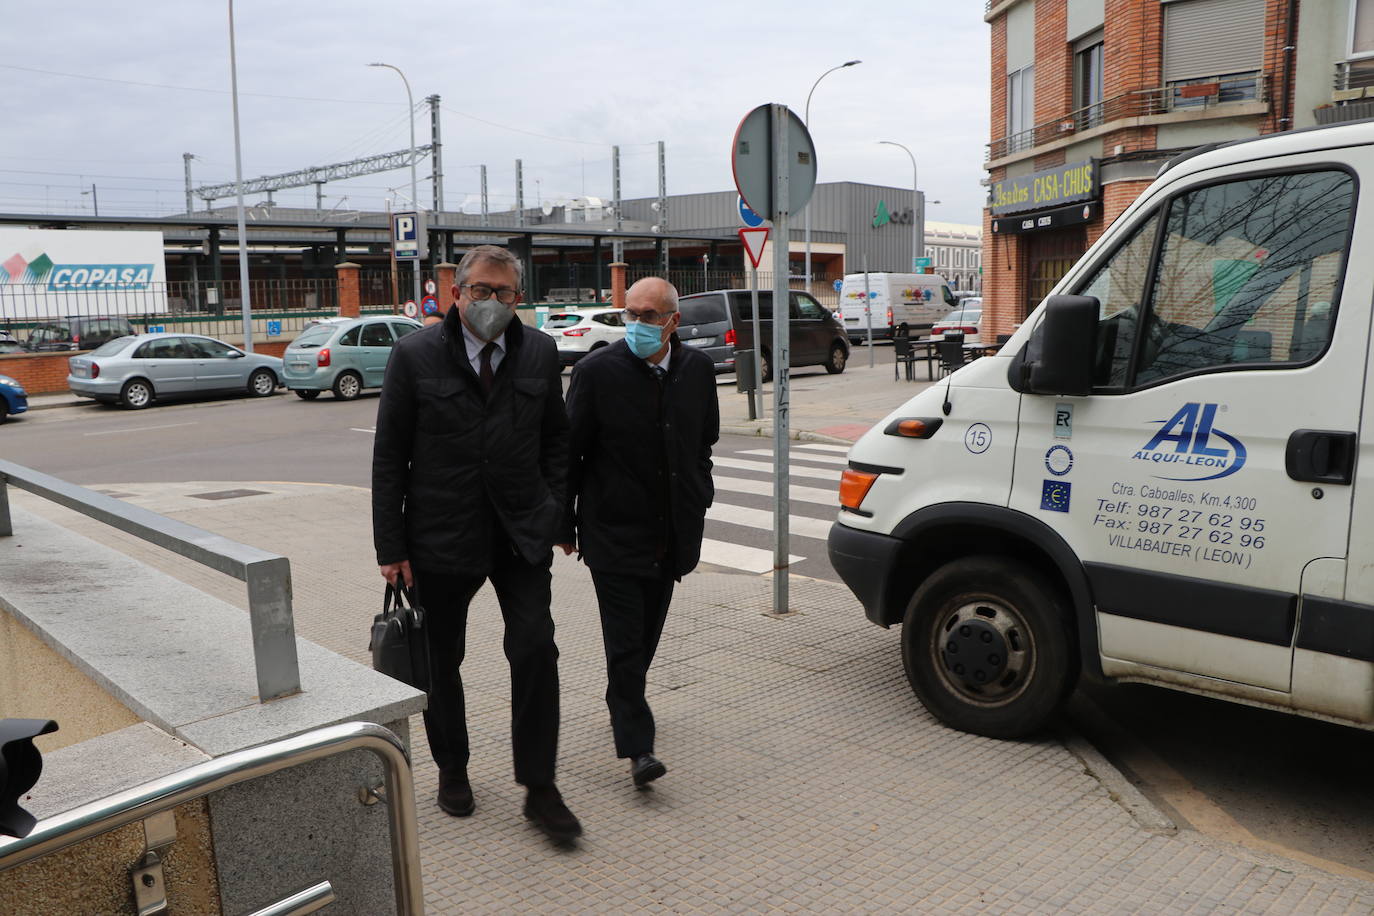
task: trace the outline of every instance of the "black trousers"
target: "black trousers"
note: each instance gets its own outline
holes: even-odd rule
[[[425,570],[414,571],[418,602],[426,609],[432,683],[424,719],[432,756],[441,771],[464,771],[469,759],[469,744],[460,667],[465,654],[465,630],[470,600],[489,577],[495,588],[505,625],[504,650],[511,670],[512,736],[515,780],[526,786],[553,785],[559,726],[558,656],[551,613],[550,563],[531,565],[505,545],[493,551],[493,569],[488,577],[456,576]]]
[[[617,757],[630,758],[654,751],[655,723],[645,696],[646,677],[661,635],[674,586],[673,576],[634,577],[593,570],[592,576],[599,604],[608,675],[606,699],[610,712]]]

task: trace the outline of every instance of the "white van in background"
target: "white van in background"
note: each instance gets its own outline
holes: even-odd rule
[[[956,306],[957,300],[944,279],[934,274],[870,272],[845,275],[840,292],[841,315],[846,332],[851,342],[861,342],[868,337],[868,319],[871,314],[873,339],[891,339],[896,328],[906,323],[911,336],[921,336],[929,332],[933,324]],[[866,287],[868,292],[868,306],[864,305]]]

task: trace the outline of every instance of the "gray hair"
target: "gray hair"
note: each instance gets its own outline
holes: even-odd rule
[[[514,271],[518,288],[523,288],[524,263],[507,249],[492,245],[481,245],[467,251],[460,261],[455,272],[455,285],[460,286],[464,285],[468,273],[478,262],[506,268]]]

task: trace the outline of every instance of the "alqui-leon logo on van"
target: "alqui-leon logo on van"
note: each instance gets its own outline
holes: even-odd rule
[[[1168,421],[1157,421],[1162,425],[1144,447],[1133,454],[1134,459],[1153,463],[1161,473],[1154,474],[1159,479],[1181,481],[1199,481],[1214,480],[1234,474],[1244,466],[1247,452],[1245,446],[1239,439],[1215,427],[1215,420],[1219,404],[1185,403]]]

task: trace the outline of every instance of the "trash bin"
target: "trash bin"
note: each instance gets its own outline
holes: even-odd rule
[[[754,353],[754,349],[738,349],[734,351],[735,360],[737,391],[746,392],[756,388]]]

